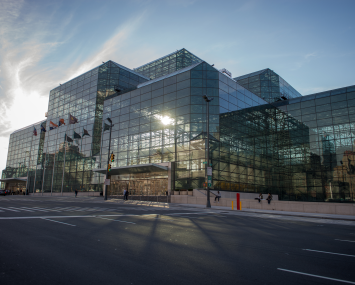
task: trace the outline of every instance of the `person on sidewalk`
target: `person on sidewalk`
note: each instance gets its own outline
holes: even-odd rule
[[[125,194],[125,200],[128,200],[129,191],[127,190]]]
[[[77,197],[77,194],[78,192],[76,188],[75,193],[75,197]]]
[[[263,200],[263,196],[262,193],[260,193],[258,198],[257,198],[260,204],[261,200]]]
[[[123,191],[123,200],[127,199],[126,198],[126,194],[127,190],[125,188]]]
[[[268,196],[267,199],[269,205],[272,199],[272,195],[269,193],[268,192]]]
[[[219,190],[215,196],[215,203],[218,198],[218,202],[219,204],[219,200],[221,196]]]

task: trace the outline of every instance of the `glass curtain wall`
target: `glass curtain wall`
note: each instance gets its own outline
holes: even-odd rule
[[[42,121],[33,125],[16,131],[10,135],[10,136],[6,167],[2,172],[2,179],[8,178],[27,177],[28,174],[28,187],[30,194],[40,188],[37,186],[42,185],[42,177],[44,165],[43,156],[43,148],[45,133],[41,133],[41,124],[45,124],[46,121]],[[37,136],[33,135],[36,128]],[[5,187],[4,182],[2,187]]]
[[[91,172],[100,166],[103,106],[104,99],[116,92],[115,89],[126,90],[135,88],[138,84],[148,80],[140,75],[116,63],[110,61],[52,90],[50,94],[47,125],[47,136],[44,147],[45,159],[44,183],[43,188],[45,192],[53,192],[90,191],[101,191],[102,175]],[[74,124],[69,124],[69,113],[79,121]],[[58,126],[51,130],[51,122]]]
[[[238,83],[260,97],[266,101],[270,103],[282,100],[293,99],[291,98],[301,97],[302,95],[298,92],[289,84],[281,77],[273,71],[269,69],[265,69],[263,70],[246,75],[234,78]]]
[[[309,139],[309,149],[304,155],[299,152],[292,155],[298,158],[298,168],[302,169],[298,175],[298,179],[293,181],[286,198],[292,200],[333,201],[354,201],[355,164],[354,160],[355,128],[355,85],[350,87],[338,89],[306,96],[288,101],[275,103],[275,106],[287,113],[307,127],[307,132],[303,132],[304,139]],[[302,184],[302,187],[298,187],[297,184]]]
[[[134,71],[139,73],[151,79],[154,79],[174,72],[181,69],[189,66],[196,63],[202,62],[202,60],[185,49],[182,49],[177,51],[159,59],[134,69]]]

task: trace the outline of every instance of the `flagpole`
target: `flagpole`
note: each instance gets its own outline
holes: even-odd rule
[[[83,136],[82,134],[81,139],[80,152],[82,152],[82,144]]]
[[[45,154],[45,158],[43,170],[42,185],[42,190],[41,188],[42,195],[43,197],[43,193],[44,181],[45,172],[46,158],[47,154]]]
[[[27,195],[28,187],[28,180],[29,170],[30,164],[31,152],[33,140],[33,136],[32,136],[30,148],[29,155],[29,160],[27,173],[26,184],[25,196]],[[37,131],[36,132],[37,134]]]
[[[34,189],[33,193],[35,193],[36,188],[36,184],[35,183],[36,183],[37,169],[38,163],[37,165],[38,160],[38,156],[37,154],[37,159],[35,171],[34,183]],[[40,137],[42,134],[42,130],[43,124],[42,126],[43,122],[41,125],[41,133]],[[41,136],[40,139],[38,140],[41,140]],[[44,135],[45,137],[45,134]]]
[[[55,151],[54,155],[53,170],[52,175],[51,190],[51,197],[52,195],[53,189],[52,191],[53,187],[53,183],[54,177],[55,167],[56,157],[56,153]]]
[[[62,179],[61,192],[61,196],[63,196],[63,188],[64,178],[65,168],[66,152],[66,146],[67,136],[68,126],[70,129],[70,124],[68,119],[68,125],[65,132],[64,147],[64,153],[63,166]],[[70,117],[70,114],[69,115]]]

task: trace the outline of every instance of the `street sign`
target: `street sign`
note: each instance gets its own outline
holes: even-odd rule
[[[208,180],[212,180],[212,176],[208,176],[207,178]]]
[[[207,167],[207,175],[213,176],[212,175],[212,167]]]
[[[110,185],[110,179],[105,179],[104,185]]]
[[[208,187],[211,187],[212,185],[212,183],[208,183]]]
[[[207,164],[206,160],[205,162],[204,160],[203,164]]]

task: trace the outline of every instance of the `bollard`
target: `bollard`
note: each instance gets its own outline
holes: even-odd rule
[[[241,210],[240,207],[241,203],[240,202],[240,194],[238,193],[236,194],[237,198],[237,210]]]
[[[234,210],[234,208],[233,201],[231,201],[232,210]]]
[[[240,200],[240,210],[242,210],[242,202]]]

